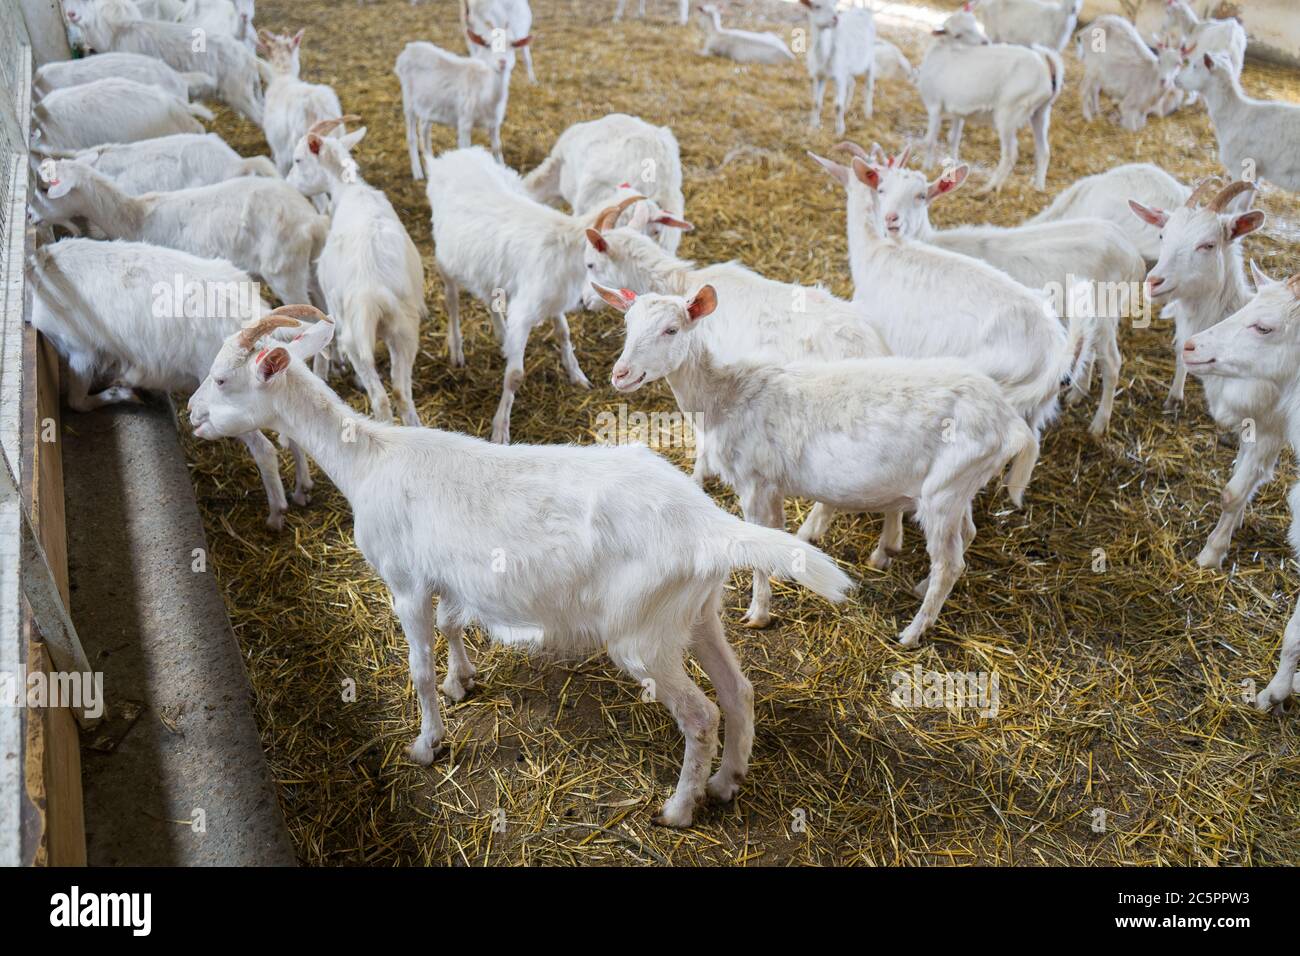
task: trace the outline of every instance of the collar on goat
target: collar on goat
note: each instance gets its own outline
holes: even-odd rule
[[[646,200],[645,196],[637,194],[626,198],[616,205],[607,207],[600,212],[595,221],[594,228],[599,232],[603,232],[614,227],[622,213],[630,206],[637,202]]]

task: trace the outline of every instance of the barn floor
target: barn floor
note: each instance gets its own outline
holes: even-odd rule
[[[1251,509],[1223,571],[1199,571],[1193,560],[1212,524],[1234,452],[1219,445],[1195,383],[1181,417],[1161,413],[1172,365],[1169,324],[1123,330],[1124,370],[1112,431],[1101,441],[1088,438],[1089,404],[1068,410],[1049,432],[1024,511],[1007,512],[1003,496],[983,495],[967,571],[920,650],[899,650],[893,637],[917,606],[907,587],[926,572],[920,535],[909,528],[905,555],[884,573],[865,568],[878,519],[841,518],[823,545],[863,582],[844,609],[778,584],[774,626],[760,633],[738,627],[749,578],[733,580],[724,619],[757,693],[757,737],[750,777],[734,805],[705,808],[685,833],[655,828],[649,819],[676,779],[682,743],[666,712],[602,659],[535,664],[473,637],[480,687],[448,712],[450,753],[425,770],[403,755],[419,719],[390,596],[353,547],[347,502],[323,479],[309,509],[292,511],[281,536],[263,530],[264,501],[252,462],[232,443],[185,442],[216,569],[257,695],[257,719],[299,859],[308,864],[1300,864],[1300,720],[1262,715],[1243,704],[1244,682],[1267,682],[1298,588],[1286,541],[1285,487],[1296,471],[1290,455]],[[690,232],[680,252],[704,263],[736,258],[768,275],[850,294],[841,193],[803,154],[829,151],[837,136],[807,130],[804,64],[749,68],[697,56],[698,30],[669,22],[669,3],[653,0],[649,20],[607,23],[613,3],[535,0],[536,87],[517,69],[504,136],[506,162],[524,172],[538,164],[567,124],[621,110],[672,126],[682,146]],[[410,179],[394,59],[408,39],[462,48],[450,3],[261,0],[258,24],[281,32],[305,27],[304,78],[330,83],[370,130],[357,155],[364,177],[387,192],[424,255],[431,314],[416,367],[417,399],[426,424],[487,436],[503,368],[481,305],[469,305],[465,370],[449,369],[424,189]],[[1067,89],[1055,109],[1048,195],[1030,189],[1027,133],[1015,178],[996,198],[961,190],[936,211],[941,222],[1019,222],[1077,178],[1127,161],[1154,160],[1187,182],[1218,171],[1206,114],[1184,111],[1134,134],[1079,117],[1076,60],[1068,57]],[[598,413],[619,408],[606,380],[621,343],[620,324],[610,312],[572,318],[579,357],[596,388],[582,392],[565,381],[549,331],[535,335],[512,422],[516,442],[592,442]],[[918,666],[924,671],[997,673],[999,712],[894,706],[891,674]],[[851,110],[848,137],[894,150],[924,132],[924,109],[911,87],[892,81],[878,87],[874,120]],[[1248,253],[1273,275],[1300,272],[1300,202],[1270,190],[1260,202],[1272,215],[1267,233],[1247,239]],[[1300,75],[1249,64],[1244,84],[1254,95],[1300,100]],[[776,31],[803,24],[796,5],[767,1],[723,13]],[[992,130],[970,129],[963,149],[979,180],[998,159]],[[881,17],[881,32],[918,62],[928,38],[898,16]],[[245,154],[267,151],[256,128],[223,112],[217,129]],[[674,409],[667,387],[638,391],[628,412]],[[454,146],[453,130],[435,129],[435,151]],[[365,399],[349,382],[338,385],[357,408]],[[735,510],[734,495],[713,485],[716,500]],[[792,522],[808,506],[790,502]],[[664,451],[687,468],[684,451]]]

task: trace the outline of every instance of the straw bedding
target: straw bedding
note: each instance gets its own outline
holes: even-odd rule
[[[264,501],[252,462],[231,443],[186,442],[215,567],[254,686],[258,722],[300,860],[313,864],[1296,864],[1300,727],[1294,716],[1264,717],[1243,704],[1243,681],[1267,681],[1296,595],[1284,493],[1296,470],[1289,454],[1250,510],[1222,572],[1198,570],[1193,560],[1213,522],[1234,451],[1218,444],[1196,383],[1179,417],[1160,408],[1172,369],[1169,324],[1122,331],[1125,363],[1112,431],[1101,441],[1087,437],[1091,402],[1069,410],[1044,438],[1043,456],[1023,512],[1008,511],[1004,495],[983,494],[967,570],[920,650],[901,651],[893,638],[918,604],[907,588],[926,571],[923,541],[909,525],[904,555],[885,573],[865,568],[879,519],[840,518],[823,545],[863,582],[850,604],[836,609],[798,589],[777,585],[772,628],[749,632],[736,624],[748,600],[748,575],[735,577],[726,597],[726,628],[756,689],[757,736],[750,776],[734,805],[705,808],[684,833],[653,827],[650,816],[676,780],[682,741],[666,712],[601,658],[539,665],[470,635],[480,684],[462,704],[447,707],[450,752],[424,770],[402,752],[419,725],[403,640],[385,589],[354,548],[347,502],[322,478],[309,509],[293,509],[280,536],[263,529]],[[704,263],[736,258],[768,275],[850,294],[841,193],[803,154],[829,151],[837,136],[807,130],[804,64],[754,68],[697,56],[698,32],[670,23],[672,4],[653,2],[648,20],[609,24],[613,3],[535,0],[536,87],[517,69],[503,138],[507,163],[524,172],[539,163],[567,124],[621,110],[673,128],[682,146],[690,233],[681,254]],[[456,15],[450,3],[262,1],[257,22],[280,32],[305,27],[304,78],[330,83],[370,129],[356,156],[367,179],[387,192],[424,256],[431,315],[416,368],[416,398],[426,424],[487,436],[503,369],[483,307],[465,300],[467,369],[447,366],[442,288],[434,270],[425,192],[410,179],[394,60],[405,41],[423,38],[460,51]],[[1184,111],[1133,134],[1079,117],[1076,61],[1068,55],[1067,89],[1055,109],[1048,195],[1030,189],[1028,133],[1015,177],[996,198],[961,190],[935,209],[939,223],[1022,221],[1077,178],[1126,161],[1154,160],[1187,182],[1218,171],[1205,112]],[[564,379],[548,326],[535,331],[512,423],[516,442],[592,442],[599,412],[618,408],[607,374],[621,345],[621,322],[608,312],[572,317],[579,358],[596,387],[582,392]],[[917,665],[925,672],[997,672],[999,712],[896,706],[890,675]],[[924,133],[924,109],[910,86],[880,84],[872,122],[851,109],[848,136],[894,149]],[[1246,249],[1272,275],[1300,272],[1295,199],[1273,189],[1261,201],[1272,222]],[[732,4],[724,19],[785,33],[802,20],[795,5]],[[1300,76],[1251,63],[1244,84],[1254,95],[1300,100]],[[963,149],[981,179],[998,159],[992,130],[970,127]],[[216,128],[246,155],[267,151],[258,130],[223,111]],[[629,411],[672,411],[672,396],[662,383],[631,396]],[[918,63],[927,37],[886,25],[881,31]],[[454,131],[435,127],[435,151],[454,146]],[[337,386],[360,409],[365,397],[349,380]],[[729,489],[709,486],[723,507],[737,509]],[[788,503],[792,523],[809,504]],[[684,451],[664,452],[688,469]]]

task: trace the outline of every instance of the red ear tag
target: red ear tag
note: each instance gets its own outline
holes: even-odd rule
[[[263,359],[267,355],[268,351],[267,349],[262,349],[258,354],[255,359],[255,364],[260,364]]]
[[[630,182],[624,182],[619,185],[619,189],[632,189]]]

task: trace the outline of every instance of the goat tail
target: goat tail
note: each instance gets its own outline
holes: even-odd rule
[[[1011,430],[1019,432],[1019,448],[1011,458],[1011,467],[1006,479],[1007,494],[1017,509],[1023,505],[1023,497],[1038,461],[1040,450],[1039,440],[1033,429],[1020,417],[1016,415],[1011,421]]]
[[[199,103],[187,103],[186,107],[191,116],[210,122],[215,119],[214,114],[205,106]]]
[[[563,162],[560,158],[554,155],[549,155],[540,165],[523,177],[524,188],[531,197],[542,202],[559,196],[560,184],[560,178]]]
[[[1063,87],[1064,73],[1064,63],[1059,53],[1049,48],[1035,44],[1032,48],[1042,56],[1048,71],[1053,101],[1058,97]]]
[[[278,171],[272,160],[265,156],[255,156],[242,159],[238,162],[236,176],[256,176],[270,178],[278,178]]]
[[[785,532],[746,522],[729,515],[726,528],[720,539],[721,553],[714,553],[712,564],[716,567],[720,562],[724,571],[742,568],[752,569],[757,572],[791,579],[835,603],[842,602],[855,585],[853,579],[843,572],[830,557],[809,543],[800,540]]]

